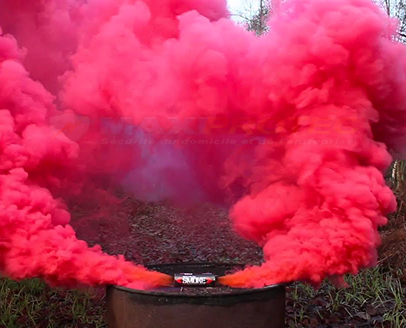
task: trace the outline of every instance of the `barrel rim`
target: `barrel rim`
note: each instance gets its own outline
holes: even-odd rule
[[[159,296],[179,298],[211,298],[215,297],[219,298],[228,297],[233,297],[241,295],[254,294],[280,288],[284,288],[290,283],[279,283],[266,286],[259,288],[235,288],[232,293],[218,294],[185,294],[165,293],[164,291],[150,290],[143,290],[114,285],[109,285],[110,288],[116,289],[125,292],[133,294],[139,294],[153,296]],[[186,265],[207,266],[233,266],[237,267],[239,266],[244,267],[244,265],[239,263],[212,263],[207,262],[203,263],[189,263],[157,264],[146,265],[146,268],[166,267]]]
[[[287,286],[287,283],[280,283],[282,284],[277,284],[265,286],[260,288],[256,288],[248,289],[247,288],[241,289],[236,288],[232,293],[222,294],[214,294],[216,293],[204,295],[198,294],[184,294],[166,293],[162,291],[150,290],[142,290],[119,286],[113,285],[109,285],[111,288],[132,294],[137,294],[153,296],[160,296],[174,298],[213,298],[233,297],[241,295],[255,294]]]

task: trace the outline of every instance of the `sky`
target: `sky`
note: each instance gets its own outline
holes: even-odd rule
[[[259,0],[227,0],[228,6],[229,9],[232,14],[242,14],[245,16],[250,16],[254,14],[255,13],[259,6]],[[232,16],[233,18],[234,19],[238,21],[239,19],[238,17]]]
[[[227,0],[229,8],[231,12],[235,12],[241,10],[243,6],[244,0]]]

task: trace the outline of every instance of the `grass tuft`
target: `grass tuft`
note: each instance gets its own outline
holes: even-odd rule
[[[382,267],[378,267],[363,272],[356,276],[347,276],[345,281],[349,284],[349,288],[337,288],[328,282],[323,283],[319,289],[315,290],[308,286],[300,283],[293,284],[288,291],[287,311],[288,319],[288,327],[381,327],[406,328],[406,287],[401,283],[399,272],[395,270],[388,270]]]
[[[53,289],[46,285],[41,281],[37,279],[28,280],[20,282],[16,282],[5,278],[0,278],[0,328],[62,328],[105,328],[104,318],[104,305],[101,297],[87,291],[77,291],[58,289]]]

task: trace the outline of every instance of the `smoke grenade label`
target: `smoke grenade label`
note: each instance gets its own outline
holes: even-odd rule
[[[175,274],[174,277],[175,285],[180,286],[204,286],[208,287],[210,286],[214,286],[216,280],[216,276],[210,273],[199,274],[187,273],[182,273],[178,274]]]

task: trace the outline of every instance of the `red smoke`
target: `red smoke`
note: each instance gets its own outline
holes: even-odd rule
[[[27,72],[21,64],[21,53],[17,48],[15,40],[9,36],[0,36],[0,183],[0,272],[15,279],[34,277],[41,277],[51,284],[73,285],[84,284],[94,285],[99,284],[115,284],[143,288],[165,283],[166,277],[158,273],[150,272],[141,267],[136,267],[122,258],[118,258],[103,254],[100,247],[89,248],[86,243],[77,239],[73,230],[69,225],[70,216],[62,200],[54,197],[48,189],[63,184],[63,174],[70,162],[75,161],[79,150],[78,145],[71,141],[57,130],[47,124],[48,117],[54,110],[52,103],[54,97],[38,83],[30,79]]]
[[[2,37],[0,45],[0,108],[4,108],[1,143],[2,190],[0,262],[5,273],[16,278],[40,275],[55,283],[112,283],[129,285],[132,281],[126,270],[138,270],[123,260],[110,257],[76,239],[68,223],[69,215],[61,200],[55,198],[62,171],[70,178],[80,164],[82,171],[98,171],[123,180],[138,195],[140,178],[150,182],[153,177],[167,183],[169,190],[158,196],[178,202],[199,201],[234,202],[230,213],[238,233],[264,247],[265,264],[224,277],[223,282],[231,285],[257,287],[284,281],[303,280],[319,283],[325,278],[353,273],[376,263],[376,248],[379,243],[378,226],[386,223],[386,215],[396,208],[395,198],[385,183],[382,173],[392,161],[388,151],[399,151],[404,144],[406,113],[406,49],[394,40],[396,25],[369,0],[293,0],[281,6],[270,22],[270,32],[259,39],[228,20],[225,1],[172,0],[150,1],[54,1],[50,7],[43,0],[27,12],[44,26],[58,24],[59,41],[50,39],[43,51],[49,56],[57,52],[63,60],[46,74],[38,61],[42,50],[37,47],[30,55],[30,44],[38,37],[32,29],[17,28],[8,15],[0,16],[0,25],[4,20],[8,32],[14,32],[21,45],[27,47],[27,64],[41,81],[58,90],[55,80],[63,85],[57,100],[68,115],[83,115],[92,122],[86,135],[71,135],[81,148],[46,124],[53,112],[52,97],[40,84],[32,81],[20,63],[22,59],[12,38]],[[144,146],[106,144],[100,121],[107,118],[147,132],[155,141],[154,150],[161,167],[154,166],[143,156]],[[149,272],[147,282],[154,284],[161,277]],[[176,140],[175,146],[156,146],[160,141]],[[156,191],[152,189],[143,197],[157,199]],[[16,12],[26,9],[5,2]],[[59,44],[66,34],[67,42],[62,49]],[[75,29],[63,29],[74,22]],[[119,129],[118,137],[129,131]]]

